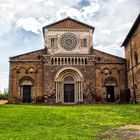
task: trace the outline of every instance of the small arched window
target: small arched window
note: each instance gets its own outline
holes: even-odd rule
[[[134,52],[134,57],[136,66],[138,63],[138,56],[137,52]]]
[[[129,70],[130,66],[130,60],[128,58],[127,63],[127,67]]]

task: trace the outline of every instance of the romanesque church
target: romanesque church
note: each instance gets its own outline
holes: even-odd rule
[[[43,26],[44,47],[40,50],[35,51],[13,57],[10,58],[9,88],[9,102],[14,103],[35,103],[58,104],[78,104],[105,103],[111,102],[134,101],[140,101],[140,65],[140,25],[139,27],[140,15],[131,29],[122,46],[124,46],[126,54],[126,59],[105,53],[98,50],[94,49],[93,38],[94,31],[94,27],[88,25],[84,23],[78,21],[69,17],[51,24],[44,27]],[[133,42],[133,33],[136,39]],[[134,76],[136,72],[138,76]]]

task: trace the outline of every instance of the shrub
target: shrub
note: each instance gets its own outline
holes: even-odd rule
[[[44,97],[42,96],[37,96],[36,99],[36,103],[43,103],[44,101]]]
[[[2,93],[4,94],[0,94],[0,99],[6,99],[7,101],[8,97],[8,93]]]

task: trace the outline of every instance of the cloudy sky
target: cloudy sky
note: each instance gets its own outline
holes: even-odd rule
[[[46,25],[69,16],[73,18],[86,23],[90,25],[95,27],[94,40],[94,48],[119,56],[124,57],[122,48],[120,48],[121,45],[137,16],[140,11],[140,0],[0,0],[0,61],[0,91],[3,91],[3,89],[8,87],[9,57],[35,50],[42,49],[43,47],[42,27]]]

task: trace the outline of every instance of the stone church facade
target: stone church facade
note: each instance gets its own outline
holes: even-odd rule
[[[127,69],[128,89],[131,94],[132,100],[136,103],[140,103],[140,14],[139,14],[131,29],[128,34],[122,45],[124,48],[125,52],[125,56],[127,63]]]
[[[14,103],[35,103],[58,104],[89,104],[97,102],[105,103],[110,102],[121,102],[126,91],[127,87],[127,72],[126,59],[125,59],[112,55],[99,51],[94,48],[93,40],[94,28],[86,24],[70,18],[67,18],[60,21],[54,23],[44,27],[43,26],[44,45],[43,49],[9,58],[10,60],[9,88],[9,102]]]

